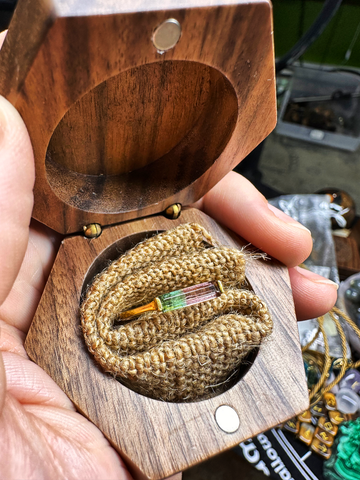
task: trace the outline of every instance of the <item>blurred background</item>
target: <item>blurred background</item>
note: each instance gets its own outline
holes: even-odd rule
[[[314,63],[318,65],[345,65],[360,68],[360,40],[359,36],[360,30],[360,4],[358,0],[343,0],[328,25],[318,38],[305,52],[301,57],[301,61]],[[274,33],[276,58],[279,58],[289,51],[310,27],[323,8],[325,2],[317,0],[273,0]],[[349,47],[351,50],[349,58],[346,57]]]

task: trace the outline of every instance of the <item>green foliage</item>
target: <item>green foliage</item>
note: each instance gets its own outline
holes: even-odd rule
[[[346,62],[345,57],[347,51],[355,35],[360,22],[360,2],[344,2],[340,7],[338,11],[322,34],[306,52],[303,56],[301,60],[316,63],[360,67],[360,33],[355,41],[350,59]],[[320,12],[325,1],[303,0],[273,0],[275,53],[277,57],[281,56],[287,52],[299,39],[302,33],[305,33]]]

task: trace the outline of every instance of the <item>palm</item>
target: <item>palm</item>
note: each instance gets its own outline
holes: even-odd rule
[[[52,478],[81,479],[127,479],[131,478],[119,456],[97,428],[77,412],[68,398],[43,370],[28,359],[24,347],[24,340],[54,258],[56,248],[48,230],[35,224],[30,230],[30,237],[24,261],[9,296],[0,308],[1,335],[0,340],[4,369],[0,367],[0,385],[4,382],[6,373],[6,389],[2,389],[3,396],[0,400],[3,404],[3,410],[0,419],[0,439],[2,458],[6,459],[6,470],[1,472],[3,478],[25,478],[48,479]]]

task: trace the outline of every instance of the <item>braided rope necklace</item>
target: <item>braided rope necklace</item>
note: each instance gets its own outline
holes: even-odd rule
[[[245,254],[238,250],[216,245],[210,234],[197,224],[186,224],[146,240],[127,252],[96,277],[87,292],[81,307],[81,323],[87,347],[104,370],[118,377],[133,389],[148,396],[168,401],[180,401],[204,398],[211,395],[214,386],[223,383],[237,369],[246,355],[272,332],[272,320],[264,302],[251,292],[240,288],[245,279]],[[220,296],[211,300],[177,310],[164,312],[149,312],[126,324],[117,325],[121,312],[153,300],[156,296],[201,283],[221,280],[225,291]]]

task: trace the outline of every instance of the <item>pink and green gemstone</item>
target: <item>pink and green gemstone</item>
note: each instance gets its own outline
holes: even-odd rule
[[[215,282],[207,282],[185,288],[161,295],[162,296],[157,297],[161,304],[161,311],[166,312],[171,311],[208,301],[218,297],[223,293],[223,288],[220,280]]]

